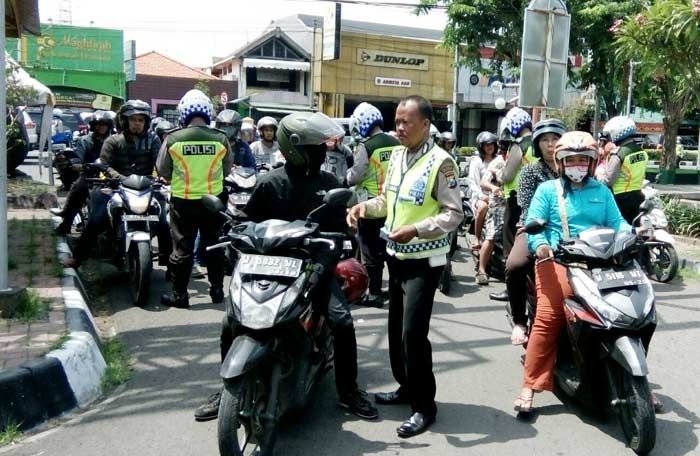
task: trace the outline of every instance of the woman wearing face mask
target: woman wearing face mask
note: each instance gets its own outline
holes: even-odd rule
[[[553,250],[563,238],[563,226],[567,224],[570,237],[576,237],[582,231],[595,226],[612,228],[618,231],[633,230],[622,217],[610,190],[605,186],[592,178],[597,156],[597,143],[589,133],[575,131],[564,134],[557,143],[555,156],[560,178],[542,183],[537,189],[529,206],[526,223],[539,218],[547,223],[544,232],[528,236],[528,249],[536,255],[536,285],[537,311],[530,335],[524,367],[524,379],[521,392],[515,403],[515,411],[528,413],[532,408],[534,392],[553,389],[553,375],[559,336],[565,322],[563,303],[564,299],[573,295],[568,281],[565,267],[553,261]],[[565,211],[561,211],[559,205],[560,194],[565,204]]]

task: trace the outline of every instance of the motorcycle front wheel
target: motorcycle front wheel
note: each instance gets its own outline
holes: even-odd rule
[[[131,244],[128,255],[129,267],[129,282],[135,305],[142,307],[148,302],[152,269],[153,265],[151,254],[151,248],[150,243],[144,242],[137,242]]]
[[[646,376],[634,376],[618,365],[612,367],[618,395],[620,402],[617,408],[618,417],[629,446],[636,453],[642,455],[649,453],[655,447],[656,431],[655,414],[648,382]]]
[[[250,424],[241,420],[240,413],[243,407],[242,401],[244,396],[242,386],[242,382],[238,382],[223,389],[218,415],[218,441],[219,451],[221,456],[243,456],[244,452],[251,442],[252,436]]]
[[[646,268],[648,277],[653,280],[659,282],[666,283],[670,281],[676,276],[679,266],[679,260],[674,245],[666,244],[648,246],[645,253],[646,257]]]

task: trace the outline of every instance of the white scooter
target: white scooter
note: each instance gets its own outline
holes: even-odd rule
[[[668,221],[663,209],[662,203],[658,195],[658,191],[651,186],[649,182],[645,180],[642,190],[645,199],[640,208],[640,213],[637,218],[639,222],[638,234],[642,241],[644,247],[640,249],[640,264],[649,278],[658,282],[669,282],[676,276],[679,266],[679,262],[675,247],[675,238],[667,231]]]

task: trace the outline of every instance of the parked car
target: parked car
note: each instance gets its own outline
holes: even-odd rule
[[[29,142],[29,149],[32,150],[38,148],[38,141],[39,139],[37,126],[36,124],[30,115],[26,110],[23,110],[22,115]]]
[[[659,146],[662,139],[662,135],[658,134],[644,134],[639,137],[640,142],[641,140],[641,145],[643,149],[655,149]]]
[[[678,137],[682,138],[681,139],[681,143],[683,146],[684,150],[688,151],[691,150],[698,150],[698,146],[697,137],[696,137],[689,135],[682,135]]]

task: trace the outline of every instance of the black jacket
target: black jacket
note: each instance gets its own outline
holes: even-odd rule
[[[101,150],[106,138],[98,139],[94,138],[94,133],[88,133],[90,134],[79,137],[75,144],[74,151],[75,154],[81,164],[92,163],[100,157]]]
[[[143,175],[150,176],[153,172],[156,160],[161,144],[159,139],[153,132],[148,132],[144,135],[137,138],[133,141],[127,139],[123,133],[110,136],[104,143],[100,155],[100,160],[109,166],[108,172],[112,178],[122,178],[132,174]]]
[[[289,221],[304,220],[310,212],[321,205],[326,191],[341,187],[340,183],[334,175],[320,170],[316,173],[308,174],[286,163],[284,167],[278,168],[260,177],[244,211],[252,221],[259,222],[270,219],[277,219]],[[321,231],[344,232],[346,228],[345,217],[345,210],[331,209],[327,208],[315,214],[313,221],[319,223]]]

